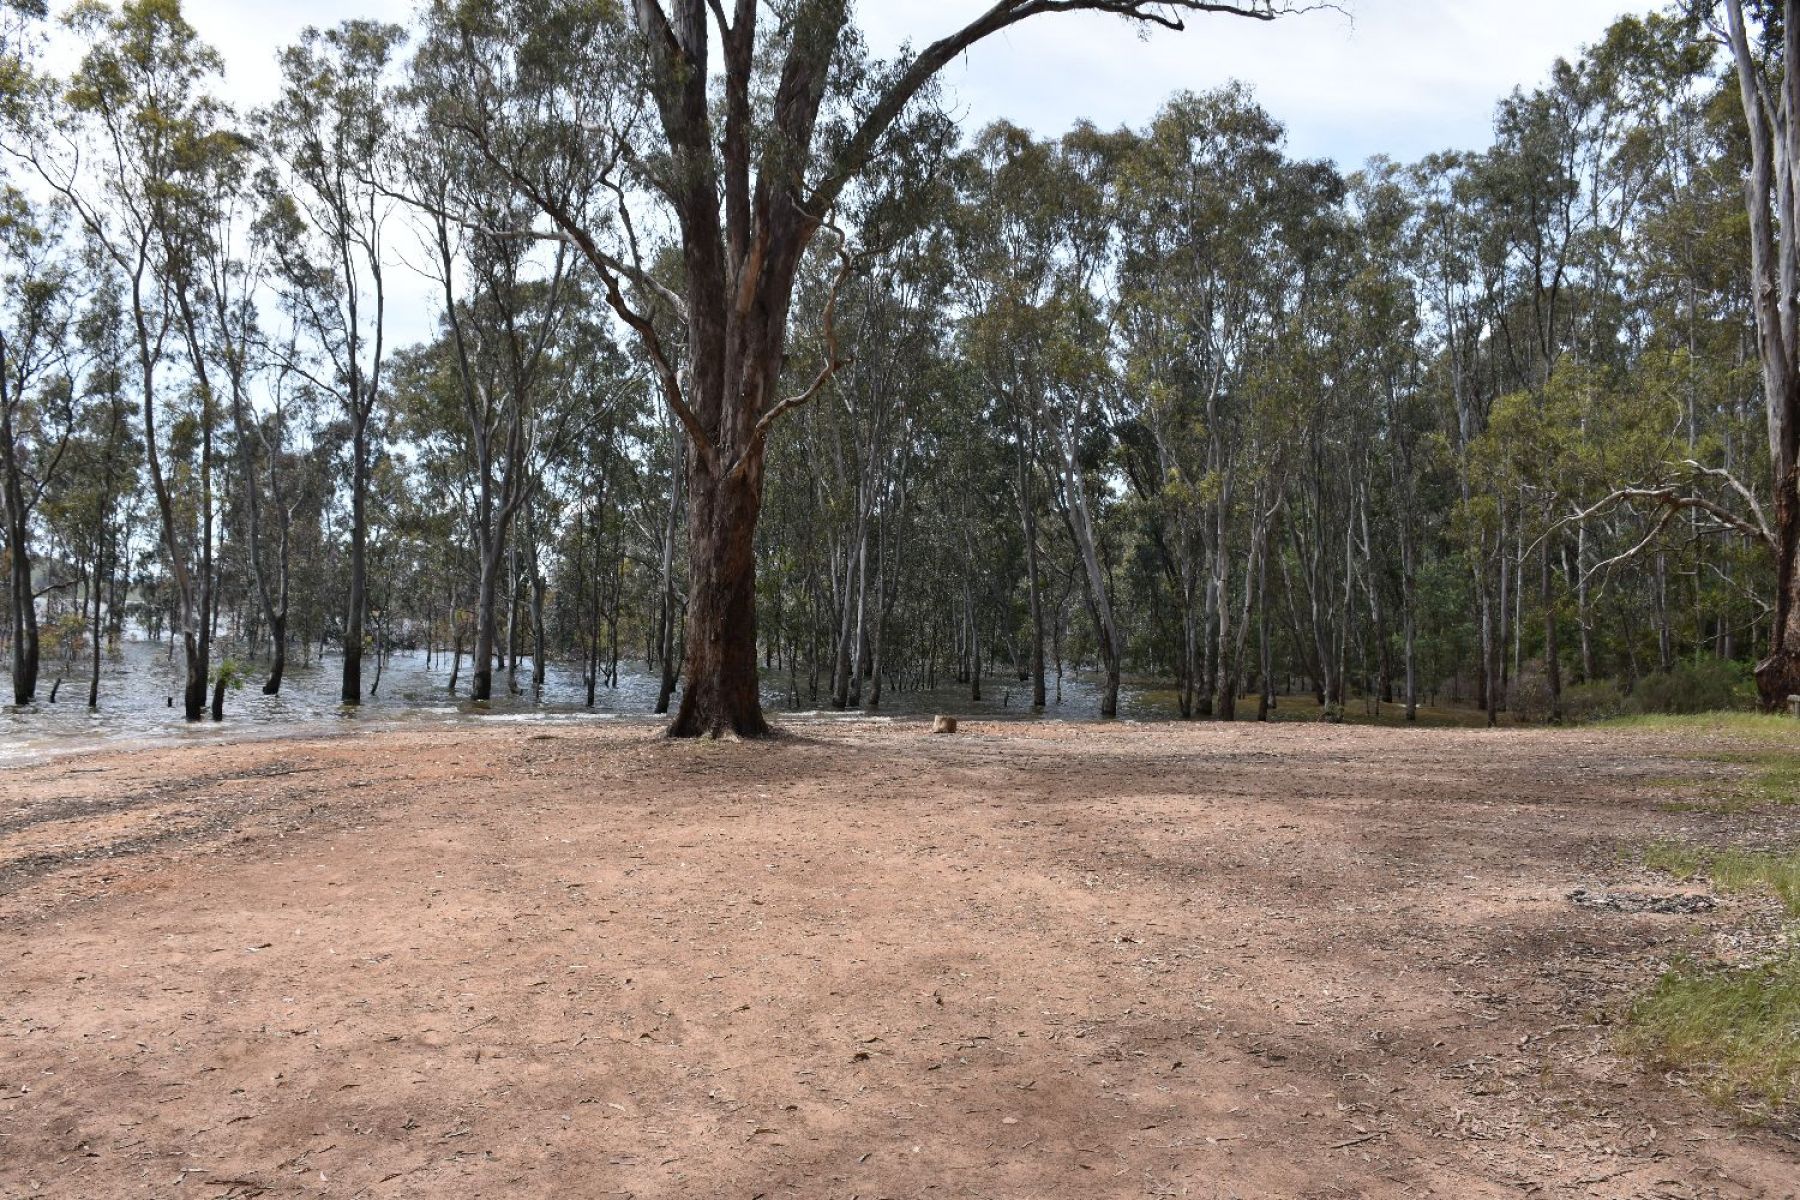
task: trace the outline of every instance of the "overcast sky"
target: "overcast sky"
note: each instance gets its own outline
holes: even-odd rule
[[[1292,152],[1355,167],[1377,152],[1406,161],[1440,149],[1485,147],[1494,103],[1515,86],[1542,81],[1554,60],[1595,41],[1618,14],[1659,6],[1630,0],[1338,0],[1346,13],[1321,11],[1266,24],[1221,16],[1193,16],[1185,34],[1158,32],[1144,41],[1118,18],[1088,13],[1037,17],[979,46],[945,74],[958,109],[976,124],[1003,117],[1050,135],[1084,116],[1105,127],[1142,123],[1173,90],[1200,90],[1236,78],[1251,84],[1264,105],[1289,128]],[[257,102],[271,94],[273,52],[307,24],[327,24],[352,16],[374,16],[405,24],[413,0],[186,0],[191,21],[227,58],[235,98]],[[990,0],[860,0],[860,21],[877,50],[890,52],[908,39],[921,44],[956,27]]]

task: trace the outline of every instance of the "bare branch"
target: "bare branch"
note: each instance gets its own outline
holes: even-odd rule
[[[1729,472],[1721,468],[1709,467],[1690,459],[1684,461],[1684,465],[1698,474],[1720,479],[1735,491],[1746,504],[1754,516],[1762,537],[1772,548],[1776,543],[1776,538],[1754,494],[1745,485]]]
[[[1681,510],[1679,506],[1671,505],[1664,509],[1655,525],[1639,542],[1627,551],[1596,564],[1580,576],[1580,585],[1585,586],[1596,574],[1628,561],[1640,554],[1658,538]]]
[[[1337,7],[1329,3],[1300,3],[1289,0],[1000,0],[975,20],[919,51],[867,114],[814,189],[806,206],[818,212],[832,207],[845,184],[860,171],[887,130],[922,89],[948,63],[980,41],[1026,19],[1050,13],[1085,11],[1108,13],[1173,30],[1185,29],[1182,13],[1211,13],[1265,21],[1296,13]]]

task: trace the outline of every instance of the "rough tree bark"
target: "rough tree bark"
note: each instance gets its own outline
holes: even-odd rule
[[[1764,709],[1777,710],[1791,694],[1800,694],[1800,71],[1794,65],[1800,52],[1800,0],[1784,0],[1782,11],[1784,77],[1772,84],[1751,52],[1741,0],[1727,0],[1728,37],[1733,53],[1752,154],[1744,191],[1750,230],[1752,269],[1773,482],[1772,537],[1776,569],[1769,652],[1755,670]]]

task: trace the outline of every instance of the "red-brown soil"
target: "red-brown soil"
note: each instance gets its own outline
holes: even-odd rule
[[[0,1194],[9,1197],[1350,1197],[1786,1197],[1800,1192],[1800,1143],[1712,1108],[1681,1082],[1616,1055],[1607,1024],[1670,956],[1742,923],[1753,900],[1700,915],[1624,914],[1572,905],[1573,887],[1680,890],[1629,865],[1634,846],[1715,818],[1659,808],[1684,746],[1671,737],[1583,732],[1408,731],[1343,727],[982,725],[934,738],[922,723],[818,723],[769,744],[671,744],[641,725],[548,732],[462,728],[109,754],[0,772]]]

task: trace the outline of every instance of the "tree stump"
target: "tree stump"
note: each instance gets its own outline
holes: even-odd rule
[[[1800,719],[1800,695],[1789,695],[1787,698],[1787,705],[1790,716]]]
[[[943,715],[939,715],[934,718],[932,733],[937,734],[955,734],[958,729],[958,720],[954,717]]]

